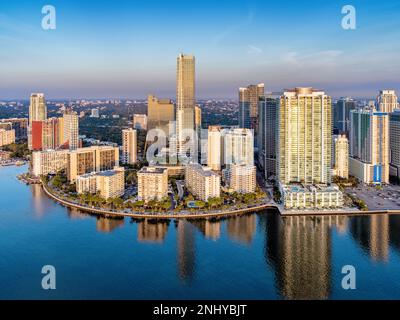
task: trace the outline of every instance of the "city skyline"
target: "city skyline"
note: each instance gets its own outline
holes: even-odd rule
[[[397,41],[400,1],[390,3],[353,1],[357,16],[357,30],[343,30],[341,9],[346,3],[338,1],[323,4],[311,0],[299,4],[293,1],[285,4],[256,1],[244,1],[240,3],[221,1],[210,9],[206,2],[193,2],[183,7],[179,1],[165,3],[156,1],[153,6],[143,3],[122,1],[115,5],[108,1],[97,1],[95,10],[90,3],[52,1],[57,13],[57,29],[44,31],[41,27],[43,2],[37,1],[22,1],[2,5],[0,9],[0,44],[7,49],[1,53],[0,66],[4,76],[0,81],[0,99],[26,99],[31,92],[44,92],[49,99],[90,98],[145,98],[149,93],[166,99],[175,96],[175,65],[171,62],[179,53],[194,54],[197,60],[197,98],[236,98],[238,88],[251,83],[265,83],[266,91],[278,91],[292,87],[314,87],[325,91],[333,97],[350,96],[357,98],[372,98],[380,88],[399,90],[398,76],[400,69],[395,53],[400,46]]]

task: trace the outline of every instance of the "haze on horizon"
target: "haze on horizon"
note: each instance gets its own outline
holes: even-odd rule
[[[344,30],[341,26],[343,1],[323,1],[313,0],[280,2],[263,0],[245,1],[165,1],[157,0],[150,2],[98,0],[95,5],[90,0],[51,1],[57,12],[57,29],[45,31],[41,27],[43,1],[34,0],[18,0],[10,2],[2,0],[0,6],[0,99],[27,99],[31,92],[45,92],[47,99],[74,98],[145,98],[149,94],[170,98],[175,98],[176,74],[176,58],[180,52],[196,56],[197,98],[237,98],[237,88],[252,83],[265,82],[266,91],[276,91],[297,86],[311,86],[322,89],[332,96],[374,97],[380,89],[399,89],[400,61],[398,57],[400,26],[400,1],[355,0],[351,3],[357,11],[357,30]]]

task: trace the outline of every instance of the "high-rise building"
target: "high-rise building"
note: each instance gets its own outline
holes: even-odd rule
[[[147,202],[153,200],[162,200],[163,198],[168,196],[168,172],[166,168],[147,167],[143,167],[140,171],[137,172],[138,186],[138,199]]]
[[[30,98],[29,113],[28,139],[28,147],[31,151],[32,149],[32,122],[35,121],[42,121],[47,119],[47,107],[44,95],[43,93],[32,93]]]
[[[33,121],[31,125],[32,145],[32,150],[38,151],[42,150],[55,149],[61,145],[60,141],[59,130],[59,118],[50,118],[45,120],[39,121]]]
[[[217,171],[221,170],[223,163],[223,144],[221,128],[220,126],[209,126],[208,131],[207,161],[207,165],[213,170],[217,170]]]
[[[148,115],[147,113],[148,121],[148,129],[149,131],[153,129],[158,129],[164,132],[165,136],[168,137],[170,133],[169,130],[169,123],[175,121],[175,106],[172,100],[168,99],[160,99],[152,95],[148,95]]]
[[[398,101],[397,96],[394,90],[381,90],[377,98],[378,111],[383,112],[390,113],[394,111],[394,110],[398,108]]]
[[[237,164],[239,165],[234,164],[229,166],[225,171],[225,178],[226,176],[225,182],[228,187],[234,191],[240,193],[251,193],[255,192],[257,184],[256,183],[256,167],[251,165],[241,164]]]
[[[122,159],[121,159],[123,164],[132,164],[136,163],[137,159],[137,132],[135,129],[129,128],[131,129],[126,129],[122,130]]]
[[[203,201],[207,201],[211,198],[216,198],[220,197],[221,177],[217,174],[212,171],[210,167],[204,167],[197,163],[195,164],[190,164],[186,166],[185,177],[185,185],[188,190],[198,199]]]
[[[343,203],[343,196],[338,187],[331,184],[332,129],[331,106],[331,98],[322,91],[311,88],[298,88],[286,90],[280,98],[279,113],[278,156],[277,174],[285,208],[291,209],[296,208],[324,208],[341,207]]]
[[[261,83],[257,85],[250,85],[244,88],[239,88],[239,127],[244,128],[253,129],[257,135],[258,129],[258,102],[260,98],[264,96],[264,85],[265,84]]]
[[[76,189],[78,194],[87,193],[95,193],[99,192],[100,196],[105,199],[115,198],[123,195],[125,191],[125,186],[124,167],[116,167],[112,170],[100,172],[90,173],[77,177],[76,184]]]
[[[133,119],[133,128],[137,129],[138,130],[147,130],[147,115],[145,114],[134,114]]]
[[[350,149],[349,170],[350,174],[356,177],[364,183],[389,183],[389,117],[388,113],[375,111],[374,109],[366,109],[353,110],[350,115]]]
[[[31,171],[33,175],[38,176],[51,174],[55,174],[62,170],[66,170],[67,166],[68,150],[47,150],[45,151],[34,151],[32,154],[32,166]]]
[[[80,148],[72,150],[68,153],[67,174],[68,181],[75,182],[77,177],[88,173],[104,171],[111,170],[115,167],[119,165],[119,148],[110,146],[91,146],[93,147]]]
[[[197,156],[197,148],[195,130],[195,56],[180,54],[177,59],[177,82],[176,105],[176,146],[178,155],[183,158],[190,156],[191,160],[196,160]]]
[[[316,90],[312,88],[296,88],[284,92],[280,99],[279,122],[279,153],[278,176],[281,183],[286,184],[297,182],[308,184],[329,184],[331,181],[331,155],[332,133],[331,108],[331,98],[322,91]]]
[[[333,141],[332,145],[333,149],[332,154],[332,161],[333,175],[346,179],[348,179],[349,175],[349,145],[347,137],[344,135],[337,135],[333,137]]]
[[[39,121],[46,120],[47,118],[47,107],[44,95],[43,93],[32,93],[30,98],[29,115],[29,125],[31,125],[33,121]]]
[[[254,139],[252,130],[248,129],[240,128],[233,128],[229,129],[224,129],[222,132],[224,147],[224,165],[237,164],[241,164],[254,165]]]
[[[348,136],[349,132],[350,114],[351,110],[355,110],[357,106],[357,103],[353,99],[348,97],[343,97],[345,98],[340,98],[337,102],[334,108],[333,116],[334,120],[333,121],[333,125],[335,129],[339,130],[339,133],[345,134]]]
[[[400,179],[400,110],[395,110],[390,116],[390,126],[389,124],[390,130],[390,175],[391,175]]]
[[[270,93],[259,99],[259,119],[258,142],[258,157],[259,163],[263,169],[265,174],[265,180],[276,175],[277,157],[277,150],[278,130],[279,126],[278,121],[280,97],[283,93]]]
[[[69,149],[72,150],[76,150],[79,146],[79,118],[77,113],[72,111],[68,111],[64,113],[63,118],[63,122],[64,132],[63,139],[64,143],[68,144]]]

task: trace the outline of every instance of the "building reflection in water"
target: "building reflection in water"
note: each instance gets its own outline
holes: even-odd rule
[[[386,262],[388,260],[389,246],[389,216],[385,214],[376,215],[357,217],[352,217],[350,225],[350,233],[355,240],[361,247],[373,260]]]
[[[177,227],[177,258],[178,270],[179,278],[184,282],[190,283],[193,279],[196,265],[195,257],[196,259],[195,236],[195,226],[188,221],[182,220],[176,221]]]
[[[393,248],[399,252],[400,252],[400,215],[390,215],[389,218],[389,238],[390,244]]]
[[[87,213],[81,211],[75,208],[69,208],[68,206],[67,211],[68,217],[71,219],[86,219],[92,217],[92,216]]]
[[[40,218],[44,216],[49,211],[46,205],[47,196],[43,193],[42,188],[39,184],[34,184],[30,186],[32,194],[31,200],[32,198],[32,210],[37,218]]]
[[[340,231],[347,228],[347,217],[343,216],[332,217],[330,216],[308,217],[302,216],[282,217],[274,211],[270,211],[266,215],[260,216],[261,223],[265,223],[266,231],[266,237],[265,254],[267,263],[275,270],[276,286],[281,296],[287,299],[327,299],[331,291],[331,228],[335,227]]]
[[[156,220],[144,219],[138,223],[137,228],[137,238],[139,242],[162,243],[164,242],[168,229],[169,224],[169,220]]]
[[[219,220],[207,219],[203,219],[201,220],[196,220],[192,222],[191,223],[198,228],[205,238],[213,240],[217,240],[220,238],[221,234],[221,221]]]
[[[250,244],[252,242],[254,235],[256,231],[256,221],[257,217],[254,213],[249,215],[246,215],[233,217],[228,219],[226,223],[227,225],[227,229],[228,237],[233,240],[246,244]]]
[[[98,216],[96,222],[96,227],[97,231],[105,233],[109,233],[113,231],[115,229],[124,225],[124,218],[109,218],[101,216]]]

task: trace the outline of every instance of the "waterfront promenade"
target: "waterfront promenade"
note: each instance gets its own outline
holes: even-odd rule
[[[128,212],[108,210],[85,206],[63,199],[52,193],[46,185],[42,184],[44,192],[52,199],[65,206],[77,209],[94,214],[117,217],[125,217],[155,219],[200,219],[219,218],[246,214],[254,212],[258,212],[267,209],[275,209],[283,216],[317,216],[332,215],[361,216],[375,214],[400,214],[400,210],[375,210],[361,211],[356,209],[338,210],[309,210],[305,211],[297,210],[285,210],[282,206],[271,203],[265,203],[245,208],[225,210],[217,210],[205,212],[168,212],[164,213],[152,212],[145,213],[139,212]]]

